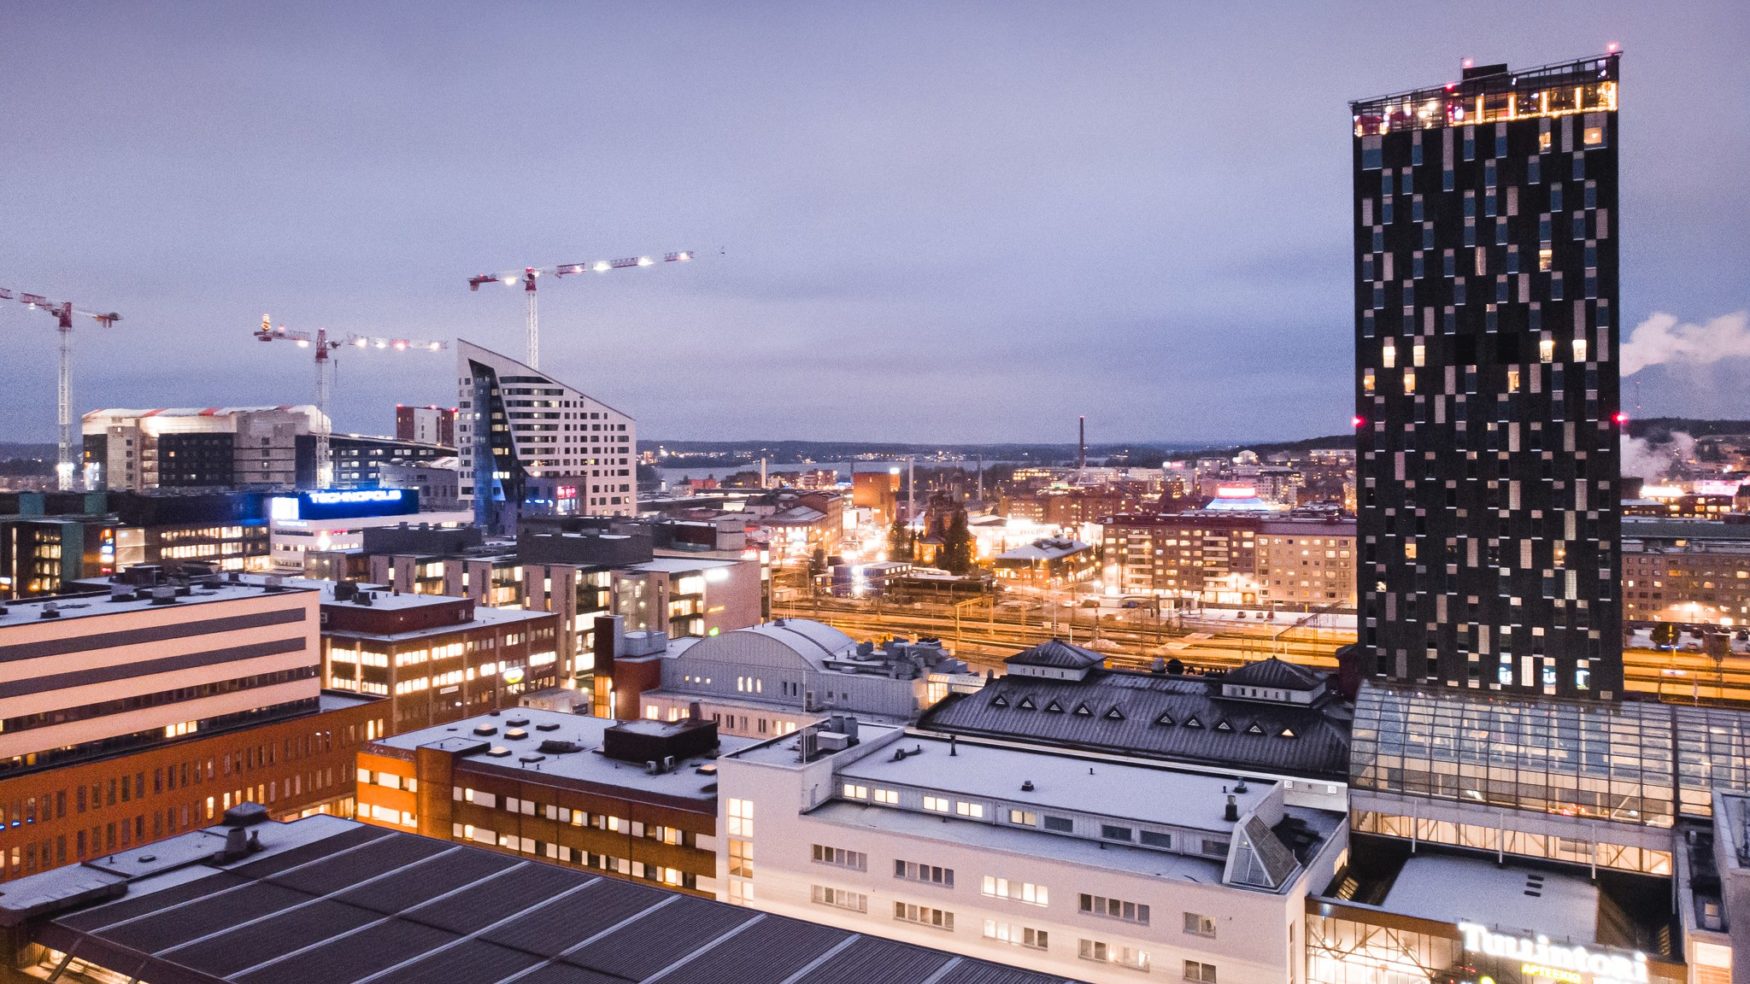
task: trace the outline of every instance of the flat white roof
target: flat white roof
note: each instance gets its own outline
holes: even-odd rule
[[[1224,819],[1227,794],[1233,793],[1242,815],[1268,797],[1275,784],[1267,779],[1247,778],[1245,792],[1235,792],[1237,778],[1141,764],[1132,765],[1042,750],[1000,747],[963,740],[956,745],[941,737],[908,732],[891,745],[891,749],[922,750],[896,762],[887,747],[841,768],[838,775],[875,784],[898,785],[1026,805],[1036,809],[1100,815],[1153,824],[1229,833],[1235,824]],[[1032,791],[1023,791],[1022,782],[1032,782]]]
[[[260,597],[269,592],[259,583],[221,581],[211,585],[194,585],[186,595],[178,595],[173,604],[157,605],[150,600],[150,588],[139,588],[147,597],[116,601],[103,594],[76,595],[5,602],[5,611],[0,614],[0,627],[43,623],[42,613],[52,606],[62,621],[152,610],[173,611],[181,607]],[[306,585],[287,585],[283,589],[288,592],[310,590]],[[160,587],[182,588],[187,587],[168,584]]]
[[[714,760],[703,756],[679,761],[673,771],[655,775],[647,773],[643,764],[610,759],[600,752],[605,731],[619,723],[611,719],[531,708],[519,707],[377,740],[370,745],[411,751],[431,744],[453,751],[477,747],[481,750],[460,756],[469,768],[481,767],[525,774],[531,782],[547,776],[638,790],[677,798],[714,801],[716,775],[699,773],[697,768]],[[582,750],[564,753],[540,752],[542,742],[551,740],[575,742]],[[727,753],[755,743],[750,739],[720,736],[720,752]],[[491,726],[497,732],[489,736],[475,735],[476,727]],[[488,755],[488,748],[507,748],[509,755]],[[526,732],[520,739],[507,736],[513,729]],[[549,724],[558,726],[546,731],[538,726]]]
[[[1552,941],[1596,944],[1599,889],[1584,878],[1543,869],[1498,864],[1488,858],[1435,854],[1416,854],[1405,863],[1382,905],[1388,911],[1454,923],[1467,921],[1526,935],[1547,935]]]

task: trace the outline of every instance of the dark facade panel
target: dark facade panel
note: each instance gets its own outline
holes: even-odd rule
[[[1616,699],[1622,692],[1619,579],[1618,196],[1617,55],[1524,73],[1505,73],[1356,104],[1353,146],[1360,637],[1375,678],[1509,692]]]

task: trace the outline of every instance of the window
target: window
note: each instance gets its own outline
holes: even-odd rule
[[[1130,842],[1133,838],[1133,832],[1131,828],[1123,826],[1107,824],[1101,824],[1101,838],[1108,840]]]
[[[923,809],[931,812],[946,813],[950,812],[950,802],[946,798],[929,795],[923,796]]]
[[[753,838],[753,803],[749,800],[730,798],[728,802],[727,810],[728,820],[728,832],[729,836],[749,838]]]
[[[1174,843],[1172,833],[1143,830],[1138,834],[1142,845],[1165,849],[1173,849]]]
[[[867,800],[869,794],[867,786],[847,782],[842,785],[842,794],[845,798],[855,800]]]
[[[1091,961],[1112,963],[1138,970],[1147,971],[1150,965],[1147,952],[1137,948],[1125,946],[1114,946],[1104,941],[1081,939],[1078,946],[1078,956],[1082,959]]]
[[[874,789],[874,802],[882,805],[897,806],[899,801],[899,795],[896,790],[888,789],[878,787]]]
[[[893,905],[895,920],[917,924],[950,931],[954,928],[954,916],[952,912],[930,907],[895,901]]]
[[[1192,912],[1183,912],[1184,923],[1183,928],[1184,933],[1197,936],[1212,938],[1216,936],[1216,923],[1212,917]]]
[[[1216,967],[1212,964],[1204,963],[1187,959],[1184,963],[1184,970],[1183,977],[1185,981],[1192,982],[1196,984],[1217,984]]]
[[[956,801],[955,808],[955,813],[959,816],[978,819],[982,819],[985,814],[984,805],[980,803],[971,803],[963,801]]]
[[[1149,924],[1149,905],[1083,893],[1079,897],[1079,909],[1081,913],[1095,915],[1145,925]]]
[[[812,849],[812,860],[816,863],[862,871],[866,870],[866,853],[819,844],[813,844]]]
[[[984,938],[1040,950],[1048,949],[1048,931],[991,920],[984,920]]]
[[[1037,826],[1037,817],[1035,812],[1018,809],[1009,809],[1008,814],[1009,824],[1029,826]]]
[[[894,863],[894,878],[948,888],[954,887],[954,869],[917,862],[897,860]]]
[[[1072,833],[1074,829],[1074,824],[1072,819],[1065,817],[1059,817],[1047,815],[1043,819],[1043,828],[1049,831],[1064,833]]]
[[[1008,879],[986,875],[983,879],[982,894],[986,896],[1011,900],[1038,906],[1045,906],[1049,904],[1048,889],[1042,885],[1026,882],[1013,882]]]
[[[817,904],[825,905],[862,913],[867,913],[867,896],[861,893],[814,884],[811,888],[811,901]]]
[[[728,846],[728,874],[734,877],[749,878],[753,877],[753,868],[752,861],[753,845],[749,842],[741,840],[731,839]]]

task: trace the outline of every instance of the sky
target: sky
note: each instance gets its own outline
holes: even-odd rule
[[[514,355],[525,351],[521,290],[465,287],[472,274],[688,248],[697,262],[549,282],[541,292],[542,369],[638,418],[641,438],[1070,442],[1084,413],[1092,441],[1268,440],[1342,432],[1350,423],[1352,362],[1349,100],[1450,80],[1464,57],[1529,66],[1622,48],[1622,333],[1648,321],[1659,338],[1707,338],[1749,308],[1750,9],[1739,0],[1666,4],[1570,3],[726,3],[18,3],[1,5],[0,284],[123,315],[116,328],[76,327],[75,408],[311,402],[315,383],[309,352],[249,337],[264,311],[289,328],[474,342]],[[454,353],[343,353],[331,408],[338,431],[392,432],[394,403],[456,403]],[[52,319],[0,301],[0,441],[53,439],[56,347]],[[1625,402],[1639,415],[1750,416],[1750,347],[1738,355],[1649,366],[1625,384]]]

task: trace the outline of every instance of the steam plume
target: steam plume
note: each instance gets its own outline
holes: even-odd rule
[[[1680,322],[1673,314],[1655,312],[1635,328],[1621,348],[1620,375],[1627,377],[1649,366],[1665,364],[1702,365],[1733,357],[1750,357],[1750,312],[1740,311],[1715,317],[1703,324]]]

